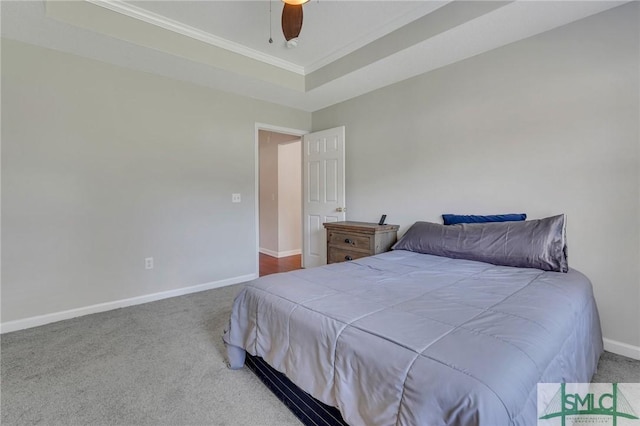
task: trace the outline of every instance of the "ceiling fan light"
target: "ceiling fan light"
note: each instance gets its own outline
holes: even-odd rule
[[[282,0],[283,2],[287,4],[296,6],[298,5],[302,5],[308,2],[310,0]]]

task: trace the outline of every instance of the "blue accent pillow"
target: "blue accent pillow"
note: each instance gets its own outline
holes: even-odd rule
[[[464,215],[442,214],[444,225],[452,225],[460,223],[478,223],[497,222],[520,221],[526,220],[527,215],[523,213],[521,214],[510,214],[488,215]]]

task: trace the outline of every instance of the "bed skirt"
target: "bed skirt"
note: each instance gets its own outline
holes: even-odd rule
[[[317,400],[299,388],[294,384],[283,374],[274,369],[265,362],[262,358],[251,356],[248,352],[246,355],[245,364],[268,388],[275,395],[285,404],[304,425],[309,426],[347,426],[347,424],[342,418],[338,409],[327,405]]]

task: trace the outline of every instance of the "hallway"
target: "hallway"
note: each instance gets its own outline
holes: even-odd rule
[[[259,275],[263,276],[275,273],[291,271],[292,270],[301,269],[301,255],[296,255],[280,258],[276,258],[259,252]]]

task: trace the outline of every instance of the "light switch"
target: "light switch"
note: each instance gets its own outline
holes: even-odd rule
[[[241,201],[241,194],[239,193],[233,193],[232,196],[232,203],[240,203]]]

